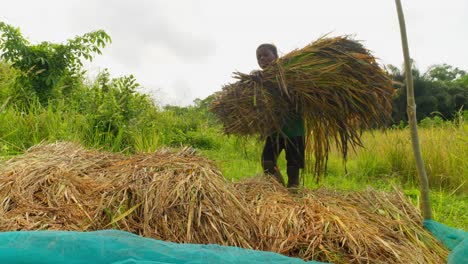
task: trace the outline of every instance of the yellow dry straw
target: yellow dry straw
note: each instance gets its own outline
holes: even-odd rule
[[[339,192],[322,189],[313,191],[305,190],[295,196],[269,178],[253,178],[234,183],[227,181],[210,161],[195,155],[188,149],[177,151],[161,150],[155,153],[128,156],[98,151],[89,151],[68,142],[48,145],[39,145],[26,153],[1,164],[0,175],[0,231],[53,229],[86,231],[103,229],[111,227],[162,240],[186,243],[212,243],[278,252],[285,255],[335,263],[444,263],[447,253],[428,232],[421,228],[421,217],[417,209],[398,191],[391,193],[378,192],[371,189],[361,192]]]

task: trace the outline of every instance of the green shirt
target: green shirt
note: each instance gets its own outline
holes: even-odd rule
[[[298,113],[294,112],[290,112],[286,121],[281,131],[286,137],[291,138],[305,135],[304,122],[302,116]],[[281,95],[278,87],[274,85],[270,82],[264,82],[263,87],[269,91],[272,95],[280,97]],[[273,137],[277,137],[278,132],[274,132],[271,136]]]
[[[282,132],[289,138],[296,137],[305,135],[305,132],[303,119],[300,114],[296,113],[292,113],[284,126],[283,125]]]

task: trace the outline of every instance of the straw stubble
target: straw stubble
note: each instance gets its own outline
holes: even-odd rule
[[[129,156],[98,151],[90,151],[69,143],[36,146],[23,155],[5,162],[0,170],[0,230],[73,230],[86,231],[113,228],[129,231],[144,236],[173,242],[229,245],[276,252],[290,256],[336,263],[443,263],[448,252],[421,226],[421,217],[418,211],[399,191],[384,193],[370,189],[362,192],[340,192],[323,189],[315,190],[303,190],[296,194],[292,194],[270,178],[256,177],[233,183],[226,180],[210,161],[193,154],[189,148],[177,151],[161,150],[155,153]]]

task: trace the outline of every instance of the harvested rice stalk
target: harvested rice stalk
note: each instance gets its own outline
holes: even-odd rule
[[[213,243],[250,248],[255,248],[256,227],[249,210],[242,199],[236,195],[236,192],[211,162],[197,156],[189,155],[184,152],[170,152],[160,151],[153,154],[145,155],[137,155],[132,162],[132,172],[128,172],[128,165],[116,166],[109,169],[108,174],[115,175],[114,179],[118,186],[115,192],[114,201],[122,201],[119,206],[125,205],[127,209],[133,205],[141,203],[141,207],[135,210],[135,213],[122,221],[129,231],[142,235],[176,242],[193,243]],[[111,200],[110,204],[117,204]]]
[[[304,190],[297,195],[292,195],[284,188],[270,178],[259,178],[245,179],[234,185],[254,208],[261,236],[259,248],[305,259],[323,261],[335,263],[445,263],[447,252],[428,231],[423,229],[421,223],[422,219],[417,209],[397,190],[393,193],[380,192],[370,189],[360,192],[341,192],[322,189],[312,191]]]
[[[4,230],[25,230],[48,229],[60,230],[65,227],[69,230],[86,230],[100,227],[99,218],[95,218],[101,211],[100,199],[112,186],[111,182],[102,176],[102,170],[107,166],[113,155],[108,153],[87,152],[75,145],[66,143],[54,145],[44,145],[32,148],[29,153],[9,160],[3,165],[0,175],[0,195],[2,202],[0,209],[0,215],[4,218],[0,222],[0,228]]]
[[[240,81],[224,86],[212,103],[211,110],[222,120],[226,134],[267,136],[273,132],[279,132],[286,122],[288,113],[297,112],[301,114],[305,123],[307,142],[307,154],[309,162],[314,157],[314,171],[318,177],[324,172],[329,151],[333,142],[340,150],[345,161],[347,157],[348,147],[355,147],[363,145],[360,138],[363,129],[372,128],[384,123],[391,115],[391,98],[393,91],[391,80],[378,65],[374,57],[361,44],[346,37],[336,37],[334,38],[322,38],[301,49],[293,51],[280,58],[274,63],[263,71],[264,84],[257,84],[250,75],[235,72],[235,77]]]
[[[257,229],[248,209],[244,202],[210,161],[191,154],[190,148],[177,152],[162,150],[151,154],[130,156],[85,150],[78,146],[66,142],[52,145],[37,146],[25,154],[7,161],[0,171],[0,230],[33,230],[42,229],[65,230],[97,230],[111,227],[128,231],[142,235],[174,242],[213,243],[250,248],[255,248]]]
[[[188,149],[177,151],[161,150],[154,153],[129,156],[97,151],[90,151],[69,143],[36,146],[23,155],[2,163],[0,167],[0,231],[49,229],[56,230],[79,230],[86,231],[113,228],[124,230],[148,237],[183,243],[211,243],[278,252],[290,256],[336,263],[445,263],[447,252],[421,225],[421,217],[417,209],[398,191],[391,193],[379,192],[371,189],[360,192],[340,192],[323,189],[311,191],[303,190],[295,196],[270,178],[252,178],[233,183],[226,180],[210,161],[195,155]]]

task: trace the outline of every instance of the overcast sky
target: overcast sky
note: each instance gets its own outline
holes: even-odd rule
[[[233,81],[232,71],[248,72],[257,68],[255,50],[258,45],[265,42],[277,44],[280,53],[285,54],[296,48],[300,48],[329,32],[332,36],[352,34],[379,58],[381,64],[393,64],[398,66],[402,65],[402,51],[394,0],[290,0],[286,1],[248,0],[225,1],[221,0],[135,0],[131,1],[77,0],[46,0],[38,1],[17,0],[1,2],[0,20],[20,28],[25,36],[32,42],[46,41],[59,42],[98,29],[104,29],[111,37],[113,42],[93,62],[86,65],[91,76],[108,67],[113,77],[134,74],[141,85],[161,104],[188,105],[196,98],[203,98],[221,89],[222,85]],[[406,20],[411,56],[423,72],[431,65],[445,63],[468,70],[468,0],[402,0]]]

